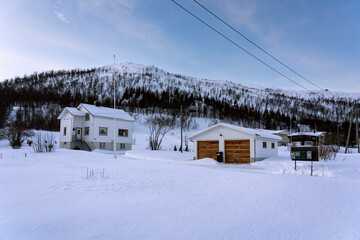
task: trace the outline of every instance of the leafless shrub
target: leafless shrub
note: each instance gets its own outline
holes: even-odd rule
[[[152,115],[146,119],[145,125],[149,128],[150,132],[149,141],[149,146],[151,150],[159,150],[163,139],[166,134],[175,127],[175,123],[174,119],[167,116],[159,115]]]
[[[55,137],[53,133],[45,133],[39,132],[35,135],[34,139],[34,143],[32,145],[34,152],[40,153],[41,152],[51,152],[55,151],[55,143],[56,145]]]
[[[23,142],[35,134],[31,130],[27,130],[25,125],[24,122],[24,114],[22,109],[21,108],[16,111],[16,115],[12,118],[10,118],[4,129],[0,129],[0,139],[3,138],[8,140],[10,145],[13,149],[18,149],[22,147]]]
[[[335,160],[338,150],[339,152],[340,147],[336,145],[323,145],[319,147],[319,158],[324,161]]]

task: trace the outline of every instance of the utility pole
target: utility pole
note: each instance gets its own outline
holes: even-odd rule
[[[359,139],[359,135],[358,122],[358,107],[356,102],[355,104],[355,108],[356,124],[356,142],[358,149],[358,153],[360,153]]]
[[[181,147],[181,153],[183,153],[183,121],[182,110],[182,106],[181,104],[180,113],[180,118],[181,132],[181,144],[180,149]]]
[[[114,152],[114,158],[117,158],[116,153],[116,87],[114,74],[113,75],[114,94],[114,130],[113,128],[114,132],[113,146]],[[114,55],[114,72],[115,70],[115,53]]]
[[[339,127],[339,123],[337,123],[337,146],[340,147],[340,140]]]
[[[346,143],[345,154],[347,154],[347,152],[349,144],[351,130],[354,114],[354,108],[355,110],[356,100],[354,104],[355,105],[353,105],[351,114],[349,127],[348,132],[347,139]]]

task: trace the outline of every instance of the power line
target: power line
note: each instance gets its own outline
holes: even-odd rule
[[[308,91],[311,93],[312,93],[310,90],[298,83],[294,80],[288,77],[279,71],[263,61],[248,51],[220,32],[213,27],[211,26],[191,12],[174,0],[171,0],[172,2],[182,9],[195,18],[205,25],[218,34],[234,45],[248,54],[266,66],[277,73],[295,84]]]
[[[327,92],[327,90],[319,86],[313,82],[303,76],[297,72],[281,61],[268,52],[258,45],[241,33],[233,27],[218,16],[210,10],[196,0],[192,0],[205,10],[216,18],[227,26],[245,39],[263,52],[282,65],[297,75],[311,84],[316,87],[322,90]]]

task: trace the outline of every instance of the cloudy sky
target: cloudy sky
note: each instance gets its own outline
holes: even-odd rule
[[[37,0],[0,0],[0,81],[17,76],[46,70],[100,67],[112,63],[114,53],[118,62],[132,62],[147,65],[153,65],[171,72],[217,80],[229,80],[247,84],[273,87],[299,89],[295,84],[277,74],[225,40],[168,0],[59,0],[55,1]],[[295,0],[199,0],[242,33],[298,72],[317,84],[324,88],[353,92],[360,90],[360,1],[356,0],[339,1],[335,0],[300,1]],[[265,55],[207,13],[191,0],[176,0],[234,41],[289,77],[309,88],[316,89]]]

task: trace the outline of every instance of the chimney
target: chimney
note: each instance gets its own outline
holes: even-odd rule
[[[100,102],[99,102],[96,100],[95,99],[94,104],[95,106],[99,107],[100,106]]]

